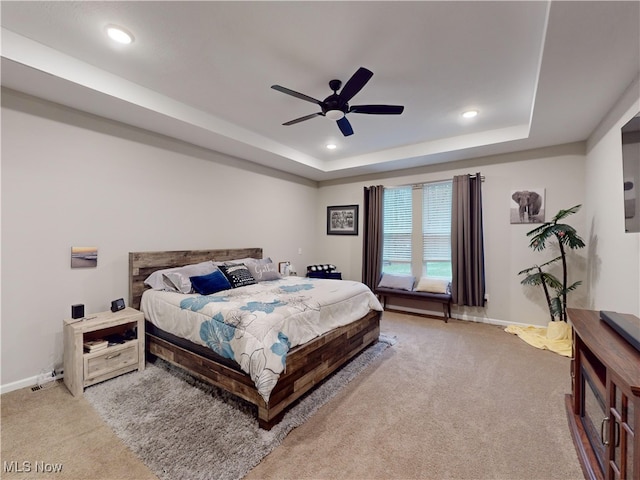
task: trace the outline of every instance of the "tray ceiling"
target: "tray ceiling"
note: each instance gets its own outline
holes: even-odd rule
[[[97,2],[2,2],[2,86],[318,181],[585,140],[640,72],[640,2],[268,2]],[[347,114],[355,135],[343,137],[334,122],[321,116],[289,127],[281,123],[318,111],[319,107],[269,88],[275,83],[321,100],[332,93],[327,82],[335,78],[345,82],[362,65],[375,73],[350,104],[386,103],[406,106],[402,116]],[[103,34],[107,24],[121,25],[134,34],[133,44],[116,47]],[[476,109],[480,114],[472,119],[461,118],[462,111]],[[333,151],[326,148],[328,142],[337,145]]]

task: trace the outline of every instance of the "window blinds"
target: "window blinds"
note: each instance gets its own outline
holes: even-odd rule
[[[452,197],[452,181],[441,182],[425,184],[422,189],[423,195],[422,215],[423,245],[423,264],[435,261],[450,261],[451,257],[451,219]]]
[[[410,271],[412,249],[411,244],[413,216],[412,215],[412,189],[410,185],[406,187],[392,188],[385,188],[383,199],[383,264],[388,265],[400,263],[406,263],[409,267],[409,273]]]

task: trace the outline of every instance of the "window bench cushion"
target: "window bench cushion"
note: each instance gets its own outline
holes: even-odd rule
[[[383,288],[396,289],[408,291],[412,291],[415,283],[415,277],[410,275],[402,274],[394,274],[384,273],[378,285],[378,288]]]

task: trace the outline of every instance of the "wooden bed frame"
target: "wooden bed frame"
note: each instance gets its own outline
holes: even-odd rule
[[[219,362],[185,349],[147,332],[145,336],[147,354],[161,358],[184,369],[197,378],[223,389],[257,406],[259,427],[269,430],[282,419],[287,409],[303,395],[367,347],[379,340],[381,312],[372,311],[357,321],[331,331],[303,345],[293,348],[287,355],[285,372],[280,377],[267,402],[261,397],[249,375]],[[262,259],[262,248],[245,248],[243,249],[147,252],[129,252],[130,306],[139,309],[142,295],[146,287],[143,282],[153,271],[196,263],[208,260],[225,261],[249,257]]]

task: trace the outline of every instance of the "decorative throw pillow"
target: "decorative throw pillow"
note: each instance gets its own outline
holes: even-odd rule
[[[234,264],[232,265],[227,265],[219,266],[220,271],[224,274],[231,285],[232,288],[237,288],[243,286],[254,284],[257,283],[245,264]]]
[[[382,278],[378,285],[379,288],[388,288],[405,290],[412,291],[415,279],[416,278],[410,275],[391,274],[385,273]]]
[[[221,291],[231,289],[232,287],[226,276],[219,270],[218,270],[206,275],[190,277],[190,281],[195,291],[202,295],[209,295]]]
[[[449,280],[423,277],[419,281],[417,287],[416,285],[415,291],[434,293],[439,293],[444,294],[448,293]]]
[[[169,272],[162,275],[163,281],[167,289],[180,293],[187,294],[191,293],[193,289],[190,279],[186,276],[181,273],[176,271],[177,272]]]
[[[207,261],[196,264],[191,264],[185,266],[159,270],[154,272],[145,279],[144,284],[156,290],[166,290],[171,289],[164,283],[163,275],[168,273],[177,272],[181,273],[187,277],[209,274],[218,268],[211,261]]]
[[[272,280],[274,280],[282,278],[278,270],[278,267],[273,263],[250,263],[246,265],[252,276],[257,282]]]
[[[311,265],[307,266],[307,271],[310,272],[330,272],[335,271],[337,267],[335,265],[329,264],[322,264],[318,265]]]

